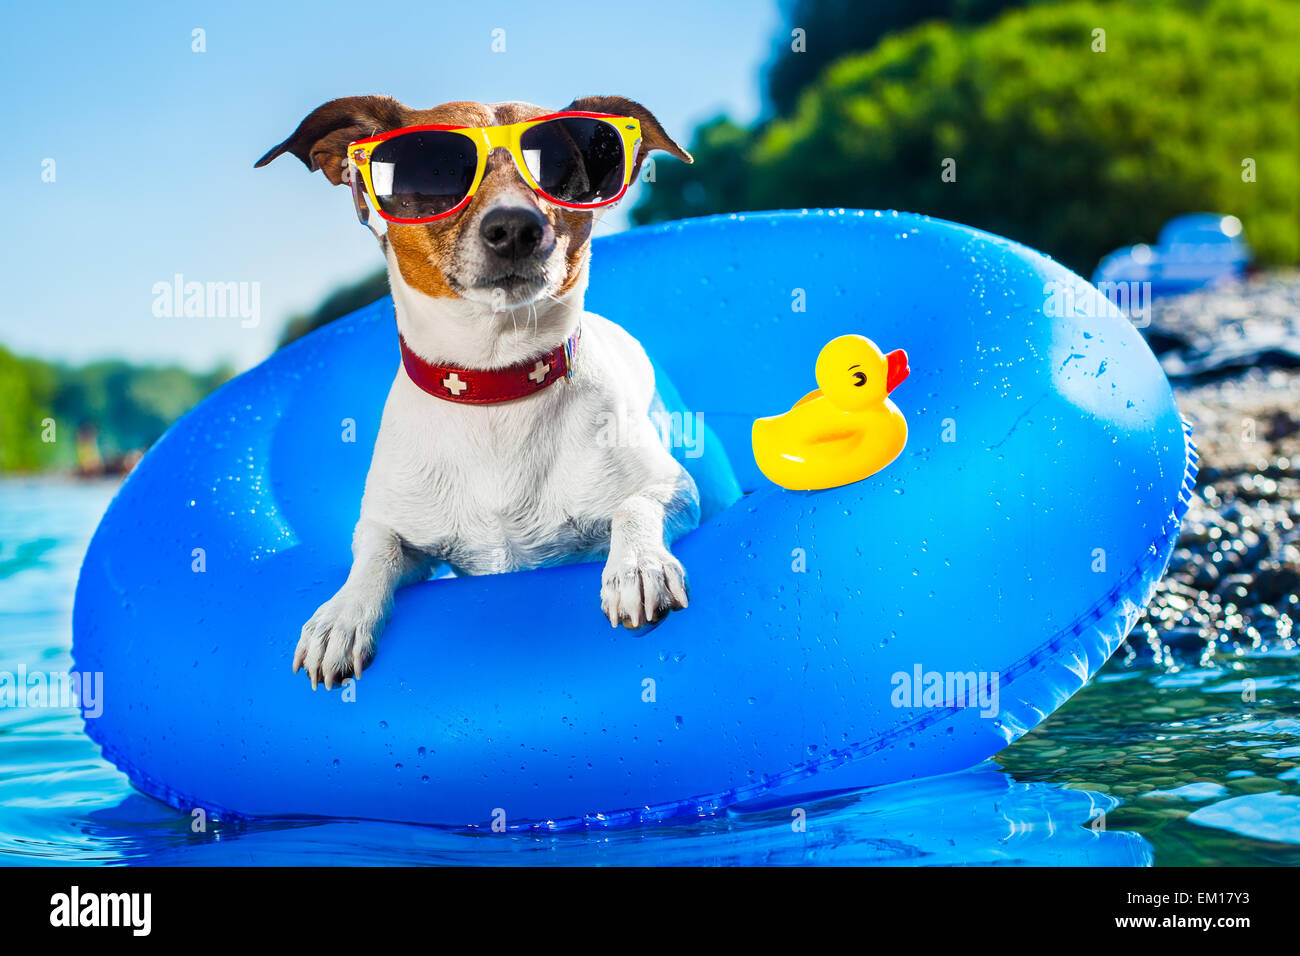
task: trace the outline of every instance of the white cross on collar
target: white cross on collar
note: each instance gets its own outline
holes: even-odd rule
[[[533,370],[527,377],[540,386],[545,379],[551,369],[551,365],[540,360],[536,364]]]
[[[454,396],[459,397],[460,393],[467,389],[469,385],[461,380],[456,372],[452,372],[441,384],[451,392]]]

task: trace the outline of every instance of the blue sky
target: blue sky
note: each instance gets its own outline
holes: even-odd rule
[[[759,73],[781,20],[775,3],[711,0],[661,0],[648,4],[559,0],[554,4],[501,2],[316,3],[130,4],[29,4],[11,20],[0,43],[9,161],[0,312],[0,343],[14,351],[75,363],[112,356],[206,368],[225,359],[244,369],[269,353],[288,314],[314,306],[325,292],[382,265],[373,237],[355,221],[347,194],[286,156],[258,171],[251,164],[320,103],[343,94],[387,93],[415,107],[460,99],[491,101],[519,99],[558,108],[582,93],[617,93],[643,102],[685,146],[695,124],[724,110],[745,121],[759,111]],[[237,317],[171,318],[157,316],[155,287],[181,274],[185,282],[258,284],[260,323],[250,328]],[[624,226],[635,192],[605,224]],[[506,52],[492,52],[492,32],[505,29]],[[192,30],[205,32],[206,53],[192,52]]]

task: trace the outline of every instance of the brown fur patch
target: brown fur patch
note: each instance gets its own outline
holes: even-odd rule
[[[459,296],[450,286],[439,264],[449,259],[459,231],[443,225],[450,219],[433,223],[416,225],[388,224],[388,241],[393,250],[403,280],[414,289],[435,298],[454,298]]]
[[[566,224],[569,241],[565,252],[566,264],[566,278],[557,292],[557,296],[563,296],[572,290],[581,275],[589,254],[593,217],[593,213],[558,208],[558,218]],[[562,231],[557,227],[557,236]]]

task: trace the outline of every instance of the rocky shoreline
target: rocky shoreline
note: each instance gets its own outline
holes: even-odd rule
[[[1202,463],[1196,489],[1169,569],[1145,615],[1129,637],[1123,653],[1131,663],[1144,658],[1165,665],[1205,663],[1216,654],[1248,648],[1263,651],[1295,649],[1294,623],[1300,608],[1300,272],[1264,274],[1239,284],[1154,303],[1150,326],[1142,331],[1172,380],[1183,417],[1192,423]]]

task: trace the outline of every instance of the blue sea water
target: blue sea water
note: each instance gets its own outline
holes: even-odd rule
[[[1133,667],[1117,659],[1042,726],[989,762],[965,772],[830,797],[798,806],[756,806],[708,819],[638,830],[553,835],[473,834],[430,827],[346,820],[212,824],[196,833],[189,816],[137,793],[85,735],[77,710],[0,704],[0,863],[11,865],[89,864],[236,865],[456,864],[1087,865],[1300,864],[1300,666],[1294,641],[1219,656],[1197,668]],[[70,669],[72,600],[81,556],[116,484],[52,479],[0,479],[0,673],[55,673]]]

